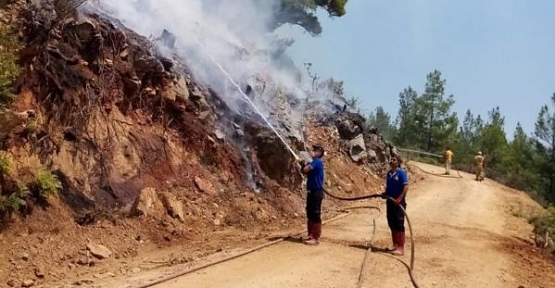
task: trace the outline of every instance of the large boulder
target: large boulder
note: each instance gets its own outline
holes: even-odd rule
[[[194,180],[194,182],[197,188],[202,192],[211,196],[212,196],[216,195],[216,191],[212,184],[208,182],[205,181],[199,177],[195,177]]]
[[[185,216],[183,208],[183,203],[177,199],[178,198],[174,195],[169,193],[162,193],[161,198],[164,206],[170,216],[183,222],[185,220]]]
[[[108,258],[112,255],[112,251],[106,247],[102,245],[98,244],[92,244],[92,243],[87,245],[87,250],[95,257],[99,259],[104,259]]]
[[[152,217],[157,219],[162,218],[165,213],[164,205],[163,204],[158,197],[156,190],[153,188],[145,188],[141,190],[132,207],[132,214],[136,216],[143,216]]]
[[[368,153],[367,153],[365,144],[363,134],[360,134],[348,142],[348,151],[351,158],[354,162],[360,162],[368,157]]]

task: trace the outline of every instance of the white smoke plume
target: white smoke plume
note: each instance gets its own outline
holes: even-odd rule
[[[282,40],[271,28],[280,0],[131,0],[97,0],[87,4],[84,8],[106,14],[119,20],[128,28],[143,36],[150,37],[158,37],[165,28],[176,36],[176,50],[194,75],[196,80],[213,89],[225,100],[230,107],[238,109],[236,103],[241,101],[242,96],[212,60],[216,60],[243,89],[247,83],[253,84],[253,78],[263,79],[267,86],[262,99],[256,99],[256,103],[267,117],[271,111],[265,103],[278,88],[284,92],[300,100],[307,98],[305,91],[310,91],[310,81],[304,81],[298,70],[284,69],[282,63],[276,63],[271,56],[277,49],[283,49],[277,43]]]

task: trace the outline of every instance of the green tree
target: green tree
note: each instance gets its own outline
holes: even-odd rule
[[[457,115],[451,109],[455,102],[453,95],[445,96],[445,86],[446,80],[442,78],[442,73],[436,70],[427,75],[427,82],[425,88],[425,93],[418,99],[417,104],[419,105],[418,112],[425,116],[422,125],[425,129],[421,135],[425,137],[426,150],[431,151],[441,151],[445,145],[452,141],[457,131],[458,123]]]
[[[538,178],[537,167],[535,163],[539,160],[537,156],[533,141],[524,131],[520,123],[518,123],[514,133],[513,139],[509,144],[506,152],[501,162],[505,174],[508,179],[507,184],[512,187],[522,190],[529,191],[533,191],[537,189]]]
[[[455,141],[458,125],[458,119],[456,113],[450,111],[455,102],[453,95],[445,96],[445,81],[442,77],[441,72],[437,71],[427,74],[427,82],[425,86],[425,92],[420,96],[410,87],[404,90],[399,97],[400,109],[399,107],[397,143],[403,146],[423,149],[429,151],[441,151],[445,146]]]
[[[483,129],[484,125],[483,121],[480,115],[474,116],[470,110],[467,110],[465,117],[461,126],[459,130],[459,136],[458,138],[463,149],[467,151],[464,151],[472,154],[476,153],[479,137]]]
[[[397,132],[396,136],[394,140],[396,144],[405,147],[416,148],[415,144],[417,140],[418,131],[415,118],[417,117],[415,108],[415,104],[418,97],[417,92],[409,86],[409,87],[404,89],[399,95],[399,106],[397,118],[396,123],[397,128]]]
[[[483,121],[480,115],[476,116],[469,110],[467,110],[461,126],[459,128],[453,147],[454,150],[457,155],[457,161],[455,162],[458,167],[468,170],[473,169],[473,160],[477,151],[480,150],[479,145],[480,136],[484,125]],[[460,167],[462,163],[463,167]]]
[[[319,8],[325,9],[330,17],[340,17],[345,15],[346,11],[345,7],[348,0],[282,0],[281,5],[276,14],[274,27],[278,27],[286,23],[303,27],[307,32],[314,36],[321,34],[322,28],[315,11]]]
[[[482,129],[480,139],[481,139],[480,144],[481,149],[486,155],[487,167],[492,169],[498,172],[502,172],[500,165],[508,144],[504,127],[505,120],[500,111],[499,107],[497,107],[488,112],[489,119]]]
[[[395,135],[395,127],[391,121],[391,116],[384,110],[382,106],[378,106],[374,111],[372,111],[368,117],[368,124],[372,127],[376,127],[381,135],[383,135],[387,139],[392,139]]]
[[[554,203],[555,201],[555,111],[552,111],[547,104],[541,107],[535,127],[535,136],[538,144],[537,148],[540,155],[539,159],[541,159],[539,172],[541,181],[540,186],[541,192],[549,202]],[[551,98],[551,104],[555,107],[555,92]]]

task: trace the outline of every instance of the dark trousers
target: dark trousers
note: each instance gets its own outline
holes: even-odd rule
[[[321,217],[321,209],[322,201],[324,197],[323,189],[318,189],[314,190],[309,190],[307,194],[306,211],[307,216],[308,220],[314,223],[320,224],[322,222]]]
[[[388,225],[391,230],[397,232],[404,232],[405,230],[404,221],[405,223],[405,216],[400,206],[406,209],[407,205],[405,199],[399,204],[401,205],[397,205],[392,201],[388,199],[386,205],[387,211],[386,209],[387,219]]]

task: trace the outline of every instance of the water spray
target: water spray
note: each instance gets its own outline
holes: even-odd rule
[[[275,134],[285,146],[287,149],[296,160],[300,160],[301,158],[295,152],[283,137],[269,121],[255,104],[241,88],[233,78],[221,64],[208,52],[207,47],[200,42],[191,28],[183,27],[184,28],[191,31],[192,40],[200,47],[212,63],[219,69],[245,100],[254,110],[257,114],[261,116],[265,123]],[[109,15],[112,14],[94,5],[89,5],[87,9],[93,9],[103,14]],[[160,6],[162,7],[155,8],[152,12],[157,12],[169,8],[166,6]],[[116,15],[111,15],[112,17],[117,18]]]
[[[290,146],[286,141],[266,118],[263,114],[255,104],[234,80],[224,67],[208,52],[206,46],[201,43],[194,35],[192,38],[195,43],[199,46],[210,60],[224,75],[237,90],[251,107],[255,110],[255,112],[261,116],[264,121],[268,126],[282,142],[286,147],[291,154],[291,155],[295,157],[295,160],[299,160],[301,159]]]

